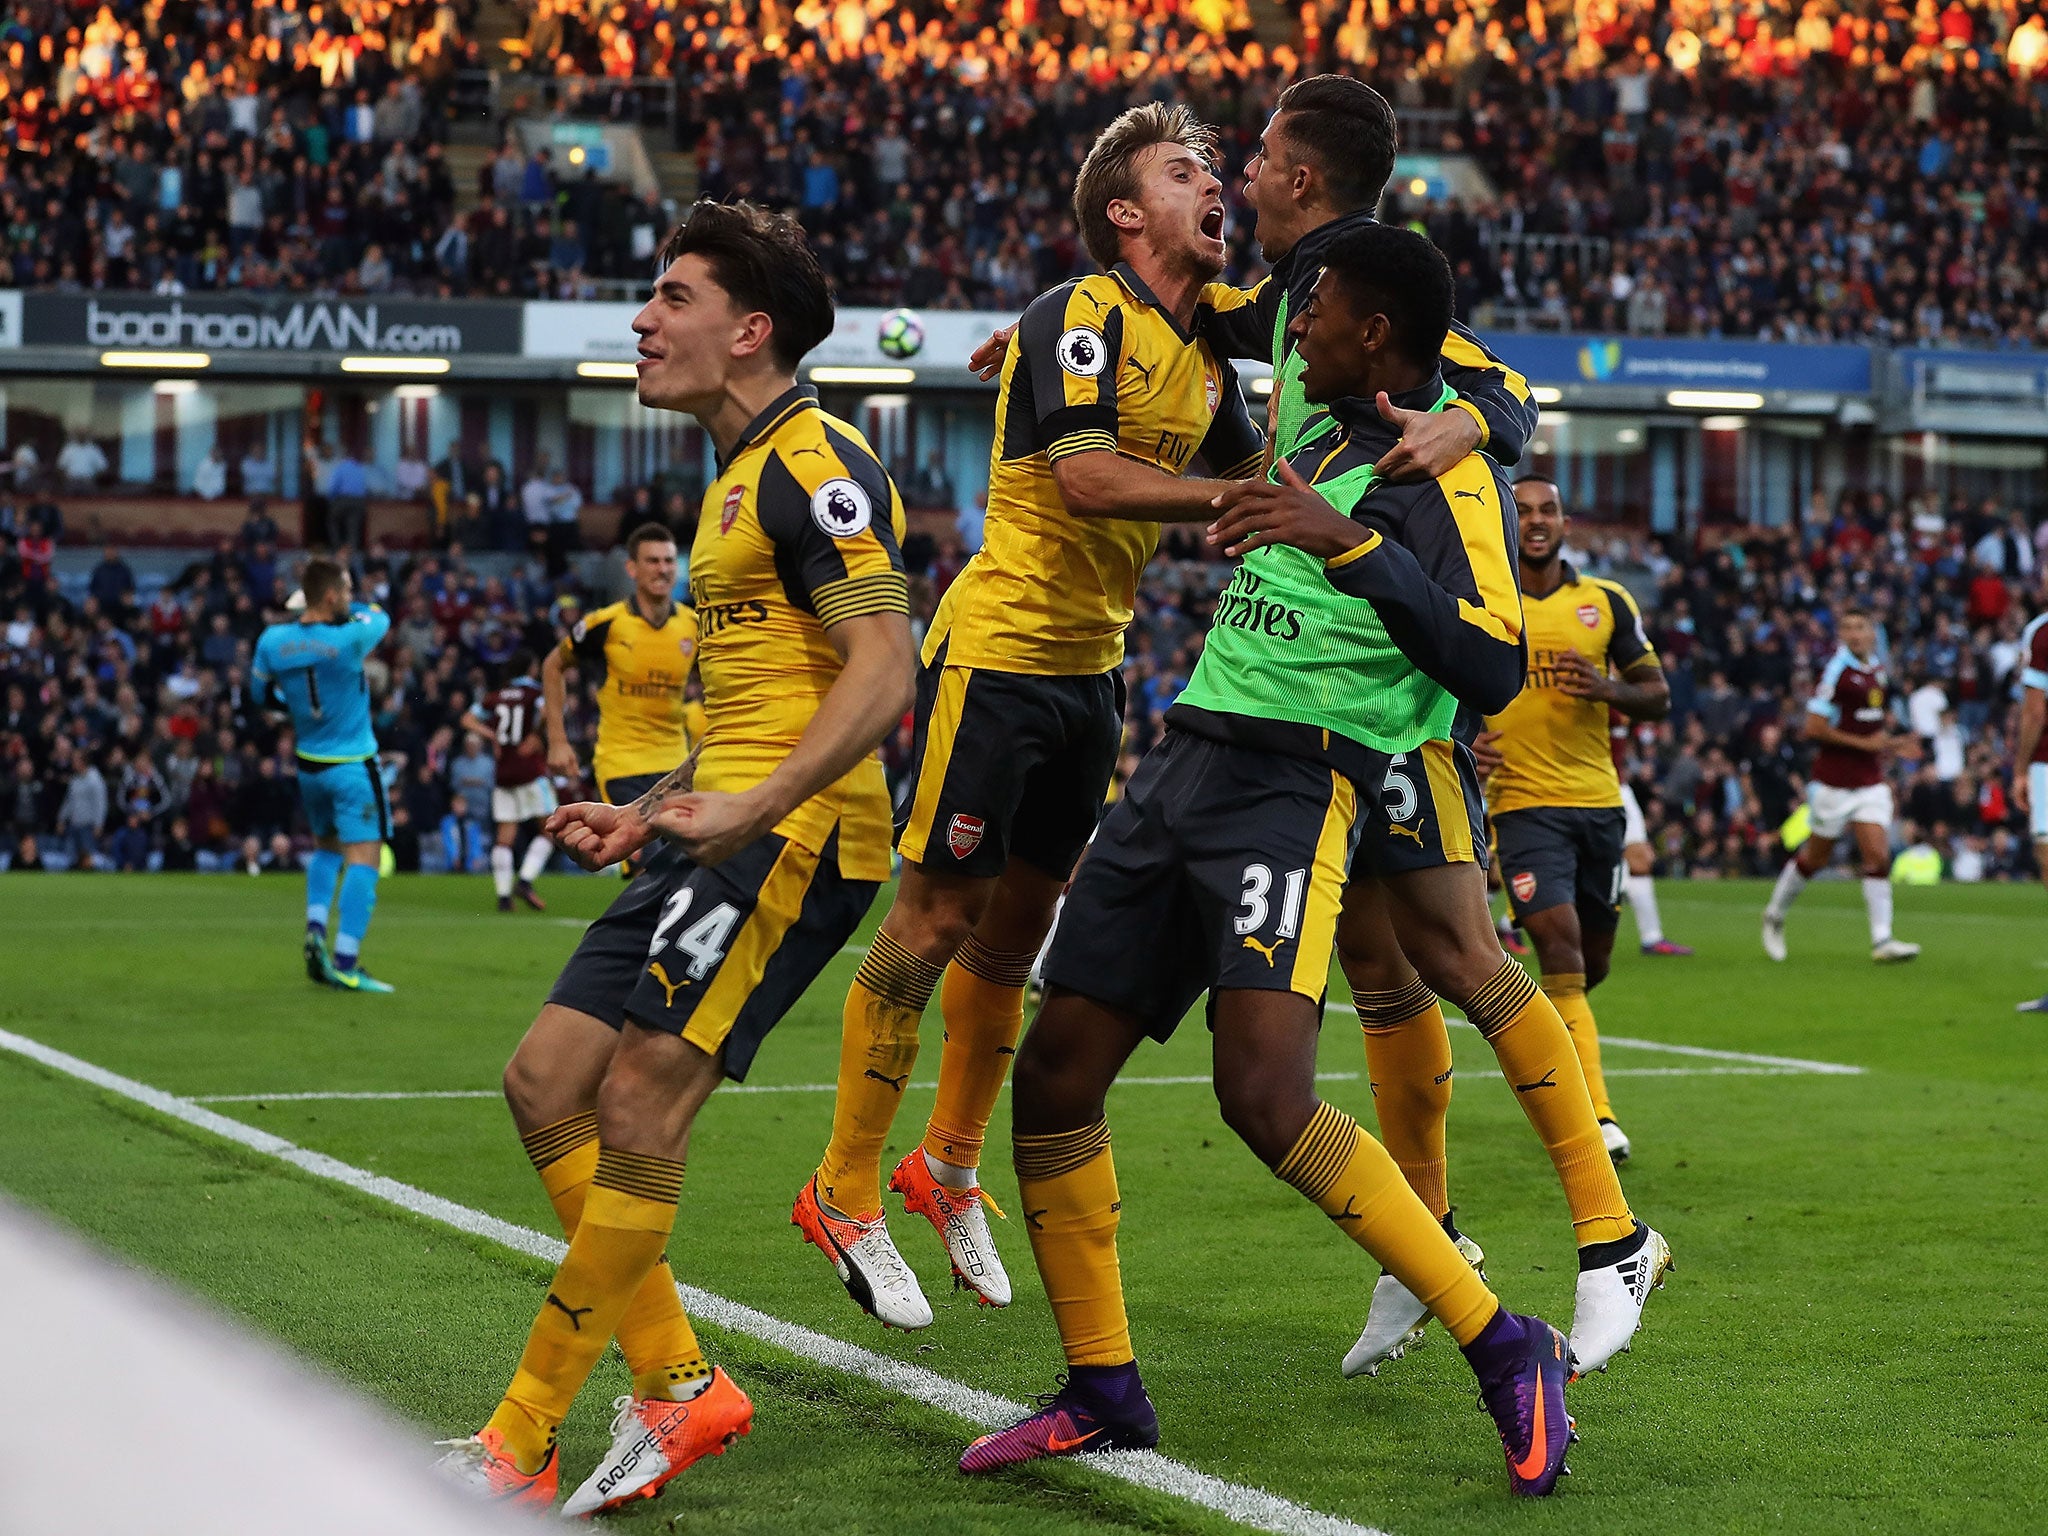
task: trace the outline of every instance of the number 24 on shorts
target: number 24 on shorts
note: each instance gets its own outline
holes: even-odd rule
[[[741,914],[732,904],[721,902],[707,911],[673,940],[673,948],[686,958],[688,974],[692,980],[703,981],[723,958],[726,945]],[[688,915],[695,893],[688,885],[669,896],[662,916],[653,933],[648,954],[650,962],[671,944],[670,935]]]

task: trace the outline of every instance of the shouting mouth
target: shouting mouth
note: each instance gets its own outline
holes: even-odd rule
[[[1222,241],[1225,225],[1225,212],[1220,202],[1203,215],[1200,224],[1200,232],[1205,238],[1216,241]]]

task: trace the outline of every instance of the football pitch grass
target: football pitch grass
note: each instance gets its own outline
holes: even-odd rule
[[[2048,1027],[2011,1008],[2048,985],[2048,901],[2033,887],[1901,891],[1898,930],[1927,947],[1913,966],[1874,968],[1853,883],[1811,888],[1790,920],[1791,962],[1771,966],[1756,947],[1762,886],[1664,885],[1666,927],[1702,952],[1691,960],[1641,960],[1626,918],[1616,976],[1594,996],[1605,1035],[1705,1050],[1705,1055],[1610,1043],[1605,1062],[1637,1154],[1623,1177],[1636,1210],[1670,1236],[1679,1264],[1631,1355],[1571,1391],[1583,1438],[1556,1498],[1526,1507],[1509,1501],[1497,1439],[1445,1334],[1371,1380],[1343,1382],[1336,1365],[1364,1321],[1371,1263],[1251,1157],[1217,1119],[1200,1021],[1132,1061],[1134,1080],[1112,1094],[1126,1280],[1137,1348],[1163,1424],[1161,1453],[1205,1474],[1396,1536],[1459,1532],[2023,1531],[2048,1523],[2048,1240],[2042,1224]],[[547,916],[496,914],[485,878],[387,881],[366,954],[395,997],[316,991],[299,970],[300,882],[176,876],[0,877],[0,1027],[293,1143],[552,1238],[553,1218],[493,1091],[499,1069],[610,881],[551,878]],[[429,1442],[482,1424],[510,1374],[548,1267],[0,1048],[0,1187],[386,1402]],[[756,1400],[755,1433],[613,1526],[736,1532],[1228,1532],[1244,1525],[1075,1461],[974,1481],[952,1470],[974,1427],[951,1413],[745,1334],[705,1325],[706,1345]],[[680,1279],[760,1312],[1014,1401],[1051,1387],[1059,1349],[1020,1219],[993,1223],[1018,1291],[1010,1310],[985,1312],[947,1289],[944,1254],[923,1222],[891,1223],[938,1314],[922,1334],[886,1333],[856,1310],[787,1217],[826,1133],[839,1026],[849,952],[767,1041],[749,1093],[719,1093],[699,1120],[671,1259]],[[1548,1163],[1477,1035],[1453,1029],[1459,1079],[1450,1122],[1452,1196],[1505,1302],[1568,1325],[1574,1273],[1566,1210]],[[564,1491],[592,1466],[625,1372],[611,1355],[564,1428]],[[1325,1097],[1373,1125],[1356,1021],[1331,1012],[1321,1054]],[[937,1005],[889,1156],[916,1144],[938,1065]],[[987,1184],[1015,1218],[1006,1097],[991,1132]]]

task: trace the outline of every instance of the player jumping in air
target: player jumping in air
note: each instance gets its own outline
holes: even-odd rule
[[[1921,946],[1894,938],[1889,831],[1893,816],[1893,795],[1884,775],[1884,759],[1896,745],[1885,729],[1890,711],[1890,687],[1875,625],[1867,611],[1851,607],[1842,609],[1837,624],[1839,648],[1827,666],[1805,716],[1805,736],[1817,745],[1808,792],[1812,834],[1783,868],[1762,919],[1762,946],[1771,960],[1782,961],[1788,956],[1783,927],[1791,905],[1812,877],[1826,869],[1845,828],[1852,832],[1862,868],[1861,886],[1868,918],[1873,962],[1907,962],[1918,956]]]
[[[259,698],[288,710],[294,729],[300,802],[318,846],[308,862],[304,961],[309,979],[353,992],[390,993],[395,989],[363,971],[359,954],[375,908],[382,850],[391,828],[363,664],[390,629],[389,616],[377,606],[352,603],[352,579],[346,568],[329,559],[313,558],[300,573],[304,606],[295,620],[268,627],[260,637],[253,656],[252,682]],[[337,877],[341,884],[331,957],[326,942]]]
[[[924,646],[916,703],[916,777],[901,835],[902,885],[848,993],[832,1136],[814,1177],[800,1190],[792,1217],[865,1311],[899,1329],[928,1326],[932,1309],[888,1236],[881,1204],[881,1152],[918,1052],[919,1017],[941,980],[945,1036],[937,1098],[921,1144],[896,1165],[889,1186],[940,1231],[957,1279],[986,1304],[1007,1305],[1012,1292],[983,1215],[977,1172],[984,1136],[1022,1024],[1024,988],[1062,888],[1097,821],[1116,762],[1122,728],[1121,660],[1139,573],[1157,545],[1160,520],[1206,520],[1222,479],[1181,477],[1197,458],[1213,477],[1255,472],[1262,448],[1233,372],[1198,335],[1202,296],[1224,263],[1222,186],[1210,168],[1214,139],[1186,109],[1152,105],[1125,112],[1098,139],[1077,176],[1074,203],[1085,241],[1105,271],[1055,288],[1031,304],[1003,362],[984,546],[945,593]]]
[[[506,664],[504,683],[473,706],[468,726],[491,742],[495,753],[495,780],[491,806],[497,834],[490,858],[499,911],[513,912],[515,897],[537,912],[546,908],[534,885],[553,848],[537,826],[557,808],[541,730],[544,691],[534,676],[535,660],[532,652],[521,650]],[[534,832],[515,877],[515,844],[521,828],[530,826]]]
[[[1568,521],[1557,486],[1540,476],[1523,476],[1512,487],[1519,518],[1519,572],[1530,652],[1526,685],[1508,707],[1489,717],[1484,742],[1499,756],[1486,785],[1501,871],[1517,924],[1528,934],[1537,952],[1544,988],[1566,1021],[1610,1156],[1618,1163],[1628,1157],[1631,1146],[1615,1120],[1605,1081],[1589,993],[1608,976],[1622,895],[1626,816],[1608,728],[1610,708],[1636,720],[1660,720],[1669,710],[1669,689],[1632,597],[1620,584],[1581,574],[1562,555]]]
[[[699,753],[623,808],[588,802],[558,809],[548,832],[585,867],[603,867],[664,837],[680,855],[650,860],[583,938],[505,1072],[513,1118],[569,1239],[505,1396],[485,1428],[452,1448],[443,1469],[482,1496],[539,1506],[553,1500],[558,1480],[557,1430],[614,1335],[633,1374],[633,1394],[618,1401],[611,1448],[563,1510],[585,1516],[655,1495],[675,1474],[751,1429],[752,1407],[742,1390],[705,1360],[662,1256],[675,1218],[692,1123],[723,1077],[744,1078],[764,1037],[850,938],[889,871],[889,799],[876,747],[911,706],[913,665],[899,495],[866,442],[794,381],[800,358],[832,332],[833,306],[825,279],[794,221],[749,205],[699,203],[666,244],[654,296],[636,318],[641,403],[696,416],[719,454],[691,553],[692,594],[703,632],[696,657],[711,723]]]
[[[1336,928],[1363,797],[1379,791],[1391,754],[1375,742],[1419,746],[1440,689],[1416,671],[1405,650],[1458,651],[1464,604],[1432,581],[1391,530],[1423,522],[1437,483],[1404,494],[1377,481],[1372,465],[1391,445],[1374,396],[1430,403],[1444,394],[1437,366],[1453,302],[1449,267],[1420,235],[1366,227],[1333,244],[1306,314],[1306,388],[1335,420],[1275,472],[1285,484],[1228,492],[1211,536],[1244,560],[1222,600],[1189,688],[1167,714],[1168,731],[1104,822],[1076,877],[1046,966],[1047,998],[1016,1061],[1014,1156],[1034,1253],[1067,1352],[1068,1379],[1039,1412],[970,1446],[961,1467],[975,1473],[1070,1451],[1155,1445],[1160,1430],[1134,1358],[1115,1245],[1121,1205],[1104,1114],[1106,1092],[1143,1038],[1167,1039],[1200,993],[1209,989],[1216,1091],[1225,1119],[1257,1156],[1420,1297],[1462,1346],[1502,1438],[1513,1492],[1541,1496],[1555,1485],[1568,1441],[1566,1341],[1543,1320],[1507,1313],[1380,1145],[1314,1090],[1315,1052]],[[1519,647],[1510,635],[1493,648],[1479,691],[1506,699],[1520,679]],[[1469,483],[1502,516],[1498,472],[1473,459]]]
[[[1650,1236],[1631,1216],[1579,1073],[1550,1071],[1573,1055],[1562,1017],[1502,950],[1486,904],[1482,794],[1469,745],[1478,721],[1454,681],[1434,696],[1428,739],[1392,756],[1366,799],[1336,944],[1362,1027],[1377,1116],[1391,1156],[1476,1268],[1484,1255],[1451,1221],[1444,1129],[1452,1083],[1451,1045],[1438,996],[1453,999],[1481,1029],[1511,1086],[1547,1080],[1554,1088],[1517,1094],[1566,1191],[1582,1270],[1571,1344],[1582,1369],[1596,1368],[1635,1331],[1645,1296],[1625,1284]],[[1269,358],[1276,370],[1272,413],[1276,453],[1290,455],[1327,426],[1329,407],[1307,398],[1300,314],[1335,243],[1374,224],[1373,210],[1394,167],[1398,126],[1388,103],[1364,83],[1331,74],[1300,82],[1282,94],[1247,173],[1246,196],[1257,214],[1256,237],[1275,271],[1252,291],[1229,290],[1207,317],[1208,331],[1230,355]],[[1421,489],[1415,549],[1433,579],[1462,598],[1467,623],[1452,633],[1467,646],[1521,629],[1506,510],[1479,451],[1512,464],[1532,434],[1537,410],[1525,381],[1453,321],[1444,336],[1439,364],[1444,395],[1366,402],[1379,420],[1351,411],[1354,440],[1372,439],[1377,477]],[[1342,1364],[1347,1375],[1370,1373],[1414,1337],[1428,1311],[1393,1275],[1379,1277],[1365,1329]]]

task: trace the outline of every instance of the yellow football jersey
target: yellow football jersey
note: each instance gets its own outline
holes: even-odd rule
[[[926,662],[945,646],[947,663],[1042,676],[1101,673],[1120,666],[1138,575],[1158,545],[1158,523],[1073,516],[1064,505],[1052,467],[1061,459],[1084,451],[1109,450],[1178,476],[1199,453],[1213,475],[1236,479],[1257,470],[1262,446],[1232,369],[1193,331],[1183,331],[1127,264],[1110,272],[1076,279],[1041,296],[1028,307],[1008,347],[1000,380],[983,546],[948,588],[926,639]]]
[[[684,692],[698,641],[697,617],[689,606],[676,602],[661,625],[649,624],[631,598],[599,609],[579,622],[561,646],[563,661],[598,679],[599,730],[594,756],[595,774],[600,783],[616,777],[668,772],[684,759],[690,747]]]
[[[698,789],[738,791],[754,786],[780,765],[803,734],[843,666],[826,630],[842,621],[875,613],[908,613],[908,595],[900,548],[905,516],[899,494],[868,444],[855,428],[823,411],[809,390],[796,387],[771,404],[745,431],[705,495],[690,560],[691,595],[700,621],[698,664],[709,724],[694,780]],[[815,852],[824,852],[836,828],[839,871],[849,880],[886,880],[890,875],[891,805],[879,755],[872,756],[788,815],[775,831]]]
[[[1545,598],[1523,594],[1522,604],[1529,659],[1524,687],[1507,709],[1487,719],[1485,729],[1500,731],[1502,762],[1487,782],[1487,802],[1493,814],[1538,807],[1617,807],[1623,802],[1610,744],[1608,704],[1572,696],[1557,686],[1557,660],[1571,650],[1588,659],[1596,672],[1622,674],[1646,660],[1655,664],[1657,657],[1644,634],[1638,607],[1624,586],[1578,573],[1566,562],[1559,586]]]

